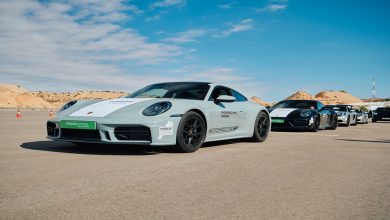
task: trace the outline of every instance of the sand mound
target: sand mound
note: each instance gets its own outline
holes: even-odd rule
[[[28,92],[27,90],[18,85],[8,84],[0,84],[0,93],[3,94],[22,94]]]
[[[25,89],[20,86],[7,84],[0,84],[0,107],[27,108],[51,108],[56,109],[61,107],[67,102],[72,100],[85,99],[108,99],[117,98],[128,94],[122,92],[106,91],[85,91],[62,93],[55,93],[40,91],[31,92]]]
[[[324,103],[325,104],[348,104],[364,102],[362,100],[344,91],[322,91],[313,96],[308,93],[304,91],[299,91],[286,98],[288,100],[318,100]]]
[[[255,96],[254,95],[251,99],[252,101],[259,104],[263,106],[271,106],[271,103],[266,102]]]
[[[0,107],[8,107],[21,108],[25,107],[30,108],[49,108],[51,107],[50,103],[47,102],[41,98],[35,96],[20,86],[7,84],[0,84]]]
[[[293,94],[286,98],[286,100],[314,100],[315,98],[311,95],[308,93],[304,91],[297,91],[297,92]]]
[[[320,100],[326,104],[348,104],[364,102],[362,100],[344,91],[322,91],[315,95],[316,100],[317,99]]]

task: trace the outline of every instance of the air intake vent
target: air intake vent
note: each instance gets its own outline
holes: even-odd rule
[[[114,132],[115,136],[118,140],[139,141],[150,141],[151,143],[151,133],[149,128],[144,126],[133,126],[129,127],[119,127],[115,128]]]
[[[52,137],[57,136],[58,136],[58,129],[56,129],[56,124],[52,122],[47,122],[47,135]]]

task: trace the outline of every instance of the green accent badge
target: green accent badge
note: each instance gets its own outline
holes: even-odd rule
[[[96,130],[96,122],[92,121],[81,121],[67,120],[63,120],[60,122],[60,126],[61,128],[76,129],[92,130]]]
[[[284,123],[284,119],[272,119],[272,123]]]

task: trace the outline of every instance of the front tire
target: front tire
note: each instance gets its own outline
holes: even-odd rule
[[[252,137],[251,140],[255,142],[261,142],[265,141],[268,136],[269,131],[270,127],[270,120],[268,116],[265,112],[261,112],[257,115],[254,128],[254,132]]]
[[[350,125],[357,126],[358,124],[358,120],[356,115],[355,119],[355,123],[353,124]]]
[[[179,124],[177,133],[176,142],[177,142],[176,146],[176,150],[180,152],[187,153],[195,152],[197,150],[201,147],[205,139],[206,135],[206,126],[204,121],[202,117],[198,113],[190,111],[185,114]]]
[[[350,125],[350,116],[348,116],[347,123],[346,122],[346,127],[349,127]]]
[[[309,130],[313,132],[317,132],[319,131],[320,123],[320,116],[317,115],[314,120],[314,122],[313,127]]]

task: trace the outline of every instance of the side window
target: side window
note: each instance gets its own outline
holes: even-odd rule
[[[325,106],[320,102],[317,102],[317,109],[320,110]]]
[[[227,95],[232,96],[231,91],[231,90],[225,87],[215,87],[211,95],[210,96],[209,101],[214,101],[221,95]]]
[[[243,102],[248,100],[247,98],[238,92],[232,89],[231,92],[232,90],[232,95],[235,97],[237,102]]]

